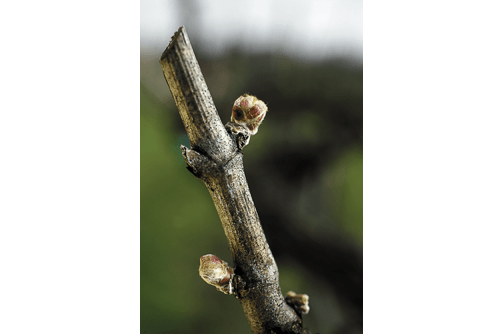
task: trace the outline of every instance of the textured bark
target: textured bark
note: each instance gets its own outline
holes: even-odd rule
[[[238,138],[233,135],[229,135],[220,119],[183,26],[175,34],[160,60],[162,68],[189,137],[191,148],[181,147],[190,171],[204,182],[210,193],[220,217],[230,248],[234,262],[236,279],[236,295],[240,300],[253,333],[309,333],[302,326],[302,319],[285,301],[279,285],[278,269],[262,229],[258,215],[248,187],[243,167],[243,156],[237,144]]]

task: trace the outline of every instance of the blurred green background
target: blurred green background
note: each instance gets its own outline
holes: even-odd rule
[[[363,76],[362,65],[342,59],[335,59],[312,62],[293,60],[277,54],[247,54],[234,50],[220,57],[206,56],[194,46],[199,63],[223,123],[229,121],[232,104],[243,93],[253,94],[268,104],[269,112],[258,133],[244,150],[245,170],[250,189],[267,238],[278,265],[283,295],[289,290],[309,294],[311,311],[303,317],[305,327],[313,333],[362,333],[362,245],[363,195],[362,96]],[[250,333],[250,328],[238,300],[222,293],[205,283],[198,275],[199,257],[211,252],[232,264],[226,238],[212,200],[203,183],[188,172],[179,148],[180,144],[190,144],[158,61],[160,54],[155,57],[141,57],[141,333]]]

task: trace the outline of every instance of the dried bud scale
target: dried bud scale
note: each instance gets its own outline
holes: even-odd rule
[[[289,291],[285,297],[285,299],[286,303],[293,307],[299,314],[306,314],[309,312],[310,308],[308,304],[309,300],[309,296],[306,294],[297,294],[293,291]]]
[[[251,134],[248,129],[244,127],[235,123],[229,122],[225,125],[225,127],[228,132],[234,139],[240,151],[244,147],[249,144]]]
[[[216,256],[212,254],[208,254],[200,257],[200,264],[199,273],[202,279],[207,283],[216,287],[218,291],[224,292],[226,294],[232,294],[234,291],[233,284],[234,270],[227,263]]]

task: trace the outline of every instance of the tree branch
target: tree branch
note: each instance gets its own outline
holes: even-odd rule
[[[249,140],[241,140],[241,136],[248,136],[248,133],[235,133],[232,127],[225,128],[220,119],[185,30],[182,26],[174,35],[169,45],[162,55],[160,61],[164,74],[177,106],[191,143],[191,148],[181,147],[190,171],[204,182],[209,191],[219,215],[230,247],[234,264],[234,276],[232,270],[227,271],[234,280],[235,289],[234,293],[240,300],[247,318],[254,333],[309,333],[302,326],[301,314],[285,302],[279,284],[278,268],[265,237],[257,212],[248,187],[243,167],[243,155],[240,150]],[[222,274],[221,279],[207,278],[213,285],[228,279]],[[212,265],[217,266],[219,272],[225,262],[218,259]],[[207,261],[213,257],[204,256]]]

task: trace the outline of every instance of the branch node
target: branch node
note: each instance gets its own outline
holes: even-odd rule
[[[217,164],[206,156],[193,149],[190,149],[183,145],[179,145],[182,151],[182,154],[188,166],[188,170],[194,175],[198,178],[201,178],[206,175],[215,173],[217,169]]]

